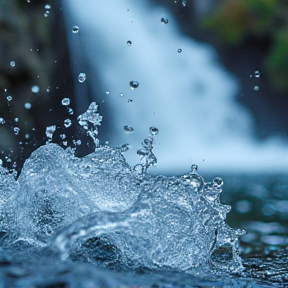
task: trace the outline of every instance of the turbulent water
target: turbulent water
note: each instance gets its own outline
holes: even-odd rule
[[[114,148],[99,145],[97,128],[101,123],[102,117],[98,114],[97,105],[93,102],[86,112],[78,117],[79,123],[95,143],[95,152],[81,158],[76,157],[73,149],[69,148],[65,150],[57,144],[51,143],[54,129],[47,128],[48,143],[36,150],[26,162],[18,178],[1,167],[0,202],[0,220],[1,240],[0,261],[0,287],[130,287],[135,284],[144,287],[185,287],[206,286],[227,287],[237,285],[241,288],[252,277],[250,273],[254,268],[255,279],[262,278],[261,269],[255,269],[255,261],[245,261],[245,267],[250,267],[250,272],[243,271],[243,266],[238,250],[238,237],[243,234],[244,230],[231,228],[224,222],[231,207],[220,203],[223,180],[217,177],[211,182],[206,183],[197,172],[197,166],[192,164],[191,171],[179,177],[168,177],[149,174],[149,167],[155,165],[157,160],[153,152],[153,145],[159,131],[154,127],[150,127],[149,133],[137,153],[140,159],[139,164],[130,167],[123,155],[130,145]],[[277,270],[281,276],[280,283],[287,280],[285,269],[282,264],[282,270]],[[266,267],[265,272],[274,271]],[[266,266],[263,259],[261,268]],[[287,252],[280,254],[287,257]]]

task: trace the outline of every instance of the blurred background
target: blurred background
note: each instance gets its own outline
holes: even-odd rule
[[[76,154],[82,156],[94,150],[93,144],[77,122],[77,116],[85,111],[92,101],[97,101],[103,120],[99,132],[100,145],[120,146],[128,142],[130,149],[124,154],[131,164],[138,162],[137,149],[141,148],[141,143],[149,134],[149,126],[157,127],[160,133],[155,137],[154,150],[159,164],[148,172],[179,175],[190,170],[191,164],[198,163],[200,175],[222,176],[226,185],[221,200],[234,208],[228,215],[228,224],[234,227],[245,228],[248,232],[242,239],[242,252],[267,253],[288,246],[287,210],[288,160],[288,2],[284,0],[153,0],[147,1],[119,0],[0,0],[0,157],[5,167],[19,171],[31,152],[47,142],[46,126],[57,125],[52,141],[64,147],[77,147]]]

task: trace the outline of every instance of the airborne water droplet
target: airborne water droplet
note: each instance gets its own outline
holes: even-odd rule
[[[257,69],[254,73],[255,77],[258,78],[260,77],[260,73]]]
[[[259,86],[254,86],[254,90],[257,91],[259,90]]]
[[[6,97],[8,101],[11,101],[13,99],[12,96],[8,96]]]
[[[48,139],[47,143],[48,142],[51,142],[53,135],[56,130],[56,125],[53,125],[46,127],[46,135]]]
[[[50,4],[46,4],[45,7],[45,9],[49,10],[50,8],[51,10],[51,5]]]
[[[198,165],[194,164],[192,164],[191,169],[192,173],[195,173],[198,169]]]
[[[64,122],[64,126],[67,128],[71,126],[72,122],[70,119],[65,119]]]
[[[17,135],[19,134],[20,130],[20,128],[18,127],[14,127],[14,134]]]
[[[4,118],[0,117],[0,124],[5,124],[5,122]]]
[[[158,134],[159,132],[158,128],[154,127],[150,127],[149,130],[150,134],[153,136]]]
[[[130,149],[130,145],[127,143],[123,144],[120,148],[121,152],[125,152],[129,150]]]
[[[72,31],[74,34],[79,32],[79,27],[76,25],[75,24],[72,28]]]
[[[35,85],[33,87],[32,85],[31,91],[34,93],[38,93],[40,90],[39,86]]]
[[[126,125],[124,127],[125,132],[130,133],[131,133],[135,130],[134,129],[132,126]]]
[[[64,106],[68,106],[70,103],[70,99],[68,98],[63,98],[62,101],[62,105]]]
[[[219,187],[223,186],[224,182],[222,179],[223,178],[217,177],[213,180],[213,185],[218,188],[221,188]]]
[[[164,24],[168,24],[168,22],[169,22],[167,18],[161,18],[161,22]]]
[[[185,8],[186,4],[186,0],[182,0],[182,6],[184,6]]]
[[[15,67],[16,64],[15,61],[11,61],[10,64],[11,67]]]
[[[84,73],[79,73],[78,80],[81,84],[82,83],[86,80],[86,74]]]
[[[180,53],[182,52],[182,49],[178,49],[177,52]]]
[[[138,88],[139,87],[139,83],[136,81],[130,81],[130,86],[131,90],[134,90]]]
[[[25,109],[31,109],[32,106],[31,103],[27,102],[24,104]]]
[[[131,46],[132,42],[133,41],[128,40],[127,43],[128,46]]]

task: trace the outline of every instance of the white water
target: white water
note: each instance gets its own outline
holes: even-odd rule
[[[251,116],[248,111],[235,102],[234,98],[239,88],[237,80],[222,67],[213,48],[207,45],[198,43],[182,35],[178,30],[176,20],[163,8],[150,6],[144,1],[120,0],[85,0],[79,1],[63,1],[63,9],[67,16],[68,33],[75,75],[75,83],[79,72],[85,72],[87,76],[86,83],[77,83],[78,105],[82,113],[90,100],[85,98],[86,88],[85,84],[89,83],[94,95],[106,101],[100,105],[109,109],[108,117],[112,119],[112,130],[108,139],[111,146],[118,146],[124,143],[130,143],[132,148],[128,157],[131,164],[138,158],[133,158],[141,140],[146,136],[148,127],[155,126],[160,130],[155,148],[159,163],[153,172],[158,173],[183,173],[193,162],[199,164],[203,172],[288,172],[288,151],[287,144],[279,138],[270,139],[260,142],[253,138],[253,125]],[[130,81],[139,81],[139,87],[132,92],[129,85]],[[134,127],[134,132],[130,134],[125,133],[123,128],[126,124]],[[79,34],[71,33],[74,25],[79,26]],[[161,22],[162,17],[169,20],[168,25]],[[96,87],[95,80],[99,80],[101,87]],[[128,40],[132,41],[131,46],[126,45]],[[183,49],[181,53],[176,52],[179,48]],[[261,89],[254,93],[261,93]],[[127,102],[130,98],[134,102]]]

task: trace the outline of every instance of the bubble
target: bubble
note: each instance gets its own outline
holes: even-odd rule
[[[167,18],[161,18],[161,22],[164,24],[168,24],[168,22],[169,22]]]
[[[71,126],[72,122],[70,119],[65,119],[64,122],[64,126],[67,128]]]
[[[8,101],[11,101],[13,99],[12,96],[8,96],[6,97]]]
[[[75,24],[72,28],[72,31],[74,34],[79,32],[79,27],[76,25]]]
[[[217,177],[213,180],[213,185],[218,188],[221,188],[219,187],[223,186],[224,182],[222,179],[223,178]]]
[[[177,52],[180,53],[182,52],[182,49],[178,49]]]
[[[17,135],[19,134],[20,130],[20,128],[18,127],[14,127],[13,131],[14,129],[14,134]]]
[[[152,127],[149,128],[149,131],[152,136],[157,135],[159,132],[158,128],[152,126]]]
[[[257,91],[259,90],[259,86],[255,85],[257,86],[254,86],[254,90]]]
[[[10,64],[11,67],[15,67],[16,64],[15,61],[11,61]]]
[[[192,173],[195,173],[198,169],[198,165],[194,164],[192,164],[191,169]]]
[[[63,98],[62,101],[61,100],[63,106],[68,106],[70,103],[70,99],[68,98]]]
[[[131,46],[132,42],[133,41],[128,40],[127,43],[128,46]]]
[[[78,81],[81,83],[83,83],[86,79],[86,74],[84,73],[79,73],[78,77]]]
[[[257,79],[258,78],[260,77],[260,73],[257,69],[254,73],[254,75]]]
[[[136,81],[130,81],[130,86],[131,90],[134,90],[138,88],[139,87],[139,83]]]
[[[125,132],[130,133],[131,133],[135,130],[134,129],[132,126],[126,125],[124,127]]]
[[[32,85],[31,91],[34,93],[38,93],[40,90],[39,86],[35,85],[33,87]]]
[[[27,102],[24,104],[24,107],[27,109],[31,109],[32,106],[31,103]]]
[[[44,8],[47,10],[51,9],[51,5],[50,4],[46,4]]]
[[[184,6],[185,8],[186,4],[186,0],[182,0],[182,6]]]

